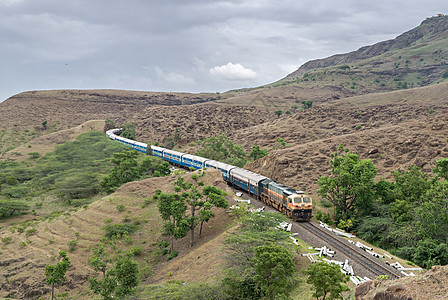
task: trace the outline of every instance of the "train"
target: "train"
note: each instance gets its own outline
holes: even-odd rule
[[[120,136],[121,132],[121,128],[111,129],[106,131],[106,135],[111,139],[122,143],[131,147],[140,152],[158,157],[170,163],[181,167],[199,169],[213,168],[221,171],[224,180],[230,185],[244,191],[278,210],[295,221],[309,221],[312,217],[312,211],[313,205],[311,197],[303,192],[283,185],[269,178],[242,168],[214,160],[152,145],[148,148],[148,144],[136,141],[126,138]]]

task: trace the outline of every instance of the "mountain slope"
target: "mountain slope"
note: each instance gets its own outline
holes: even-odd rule
[[[296,77],[314,69],[323,68],[345,64],[355,64],[360,61],[368,59],[382,55],[387,52],[410,50],[417,52],[421,50],[425,51],[424,47],[428,46],[431,43],[437,43],[448,38],[448,16],[443,17],[437,17],[429,18],[421,23],[421,25],[400,35],[394,39],[380,42],[371,46],[366,46],[346,54],[340,54],[334,55],[328,58],[313,60],[308,62],[303,65],[296,71],[288,75],[287,78],[291,78]],[[442,56],[446,55],[448,49],[441,48],[437,53]]]

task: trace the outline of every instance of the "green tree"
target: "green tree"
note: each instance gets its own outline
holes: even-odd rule
[[[433,170],[433,171],[437,176],[446,179],[444,180],[448,180],[448,158],[441,158],[436,162],[435,167]]]
[[[193,246],[194,242],[194,232],[196,227],[201,220],[201,216],[203,221],[208,221],[213,215],[209,213],[201,213],[200,210],[210,212],[211,207],[213,206],[225,208],[228,204],[224,197],[225,193],[223,191],[219,192],[219,189],[207,186],[201,191],[199,187],[205,186],[203,182],[198,180],[206,174],[202,169],[191,175],[192,182],[188,182],[182,177],[178,177],[175,183],[175,188],[176,192],[181,193],[181,199],[186,202],[189,208],[190,212],[185,218],[185,221],[189,224],[190,236],[190,246]]]
[[[186,204],[181,198],[179,194],[174,193],[170,194],[157,190],[153,196],[153,200],[157,201],[158,208],[162,218],[165,222],[163,227],[164,233],[170,237],[171,245],[171,253],[174,249],[174,239],[178,239],[184,237],[187,233],[189,229],[189,225],[185,217],[185,212],[187,208]]]
[[[333,159],[329,162],[332,172],[332,176],[323,176],[319,178],[317,182],[319,186],[318,194],[334,204],[335,208],[340,215],[341,219],[346,220],[353,213],[355,208],[360,212],[364,212],[368,210],[374,197],[374,179],[377,173],[375,165],[369,160],[361,160],[358,154],[353,153],[343,148],[341,144],[337,149],[341,152],[332,154]]]
[[[254,145],[256,146],[253,146],[251,151],[249,155],[250,156],[253,161],[254,159],[254,161],[267,155],[268,155],[268,150],[264,149],[261,149],[259,145]]]
[[[48,120],[47,122],[46,120],[42,122],[43,130],[46,130],[47,128]]]
[[[66,280],[65,275],[67,271],[71,264],[69,259],[65,251],[61,250],[59,253],[59,257],[60,261],[55,265],[46,265],[45,268],[46,283],[51,286],[51,299],[53,299],[54,295],[54,286],[55,284],[59,285],[60,284],[64,281]]]
[[[117,128],[116,123],[112,120],[108,118],[105,120],[105,124],[104,131],[105,133],[106,131],[111,129],[115,129]]]
[[[121,135],[122,137],[134,140],[137,138],[135,138],[135,134],[136,124],[134,123],[128,122],[119,127],[123,128],[122,129]]]
[[[201,149],[196,152],[196,155],[215,160],[231,164],[239,167],[243,167],[247,162],[247,155],[244,149],[241,145],[235,145],[225,134],[221,134],[215,138],[215,136],[208,138],[203,141],[201,145]]]
[[[3,217],[11,216],[15,214],[18,214],[23,213],[29,210],[29,205],[27,202],[20,200],[10,200],[12,199],[4,200],[0,199],[0,216]]]
[[[97,277],[89,278],[90,288],[95,294],[99,294],[103,299],[108,300],[117,298],[120,299],[131,293],[138,284],[138,264],[128,256],[119,256],[116,262],[111,269],[107,270],[108,265],[111,261],[108,254],[106,253],[103,245],[97,245],[94,249],[93,253],[89,260],[89,264],[93,267],[95,271],[100,271],[103,275],[101,279]]]
[[[253,259],[254,260],[255,280],[263,290],[269,297],[272,300],[274,299],[276,295],[282,295],[287,296],[290,290],[293,286],[293,276],[295,272],[295,267],[292,254],[288,249],[279,245],[270,244],[256,247]]]
[[[202,193],[205,198],[205,201],[199,212],[200,229],[199,233],[200,237],[202,232],[203,223],[208,221],[215,216],[212,210],[213,207],[224,208],[228,208],[228,202],[225,197],[226,193],[222,190],[214,186],[206,186],[202,189]]]
[[[328,264],[324,262],[316,262],[318,263],[311,264],[305,272],[308,276],[307,283],[312,285],[314,290],[313,296],[320,300],[343,299],[342,292],[350,290],[344,283],[348,281],[349,277],[341,272],[339,266],[332,264]]]
[[[430,182],[428,180],[429,176],[422,172],[420,168],[414,165],[409,165],[405,170],[401,170],[392,172],[395,180],[395,186],[394,190],[396,199],[406,200],[408,202],[412,202],[416,203],[421,204],[424,196],[430,186]]]
[[[170,164],[162,159],[158,157],[148,156],[146,156],[141,162],[139,166],[139,170],[138,172],[143,176],[156,177],[160,177],[170,175]]]
[[[119,153],[114,153],[111,162],[115,165],[113,169],[110,174],[104,177],[101,182],[101,186],[105,191],[109,193],[113,191],[118,187],[125,183],[138,179],[140,175],[139,173],[138,164],[137,160],[138,152],[134,150],[129,150],[127,151],[123,151]]]
[[[417,223],[419,235],[423,238],[430,238],[448,244],[448,181],[444,180],[434,182],[433,186],[429,189],[425,196],[425,200],[417,209],[418,222]]]
[[[280,117],[282,115],[283,111],[281,110],[276,110],[275,113],[277,117]]]
[[[90,197],[98,193],[100,189],[100,185],[97,178],[97,174],[84,172],[74,171],[70,172],[69,170],[66,175],[66,176],[58,178],[55,182],[55,189],[56,193],[61,199],[65,200],[70,203],[72,199],[81,199]]]
[[[402,247],[397,250],[397,253],[404,258],[412,261],[422,267],[428,269],[435,265],[444,265],[448,264],[448,248],[447,244],[438,242],[434,240],[430,239],[424,239],[417,242],[416,246],[408,246]]]
[[[275,142],[273,149],[281,149],[286,147],[287,145],[286,141],[282,138],[278,137]]]
[[[311,108],[313,103],[313,100],[303,100],[302,102],[301,100],[303,110]]]
[[[226,266],[225,276],[223,283],[231,299],[258,299],[265,295],[266,289],[262,288],[261,282],[256,280],[255,262],[254,258],[255,254],[255,249],[260,246],[271,245],[273,244],[282,246],[289,249],[292,245],[288,237],[288,233],[277,229],[279,223],[287,220],[283,215],[276,213],[270,213],[262,212],[260,213],[250,213],[242,215],[239,220],[239,226],[234,232],[230,233],[224,242],[224,250]]]

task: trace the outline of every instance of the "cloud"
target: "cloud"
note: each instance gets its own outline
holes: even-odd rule
[[[161,68],[156,66],[155,70],[157,75],[157,78],[160,80],[165,81],[171,84],[186,85],[192,85],[195,83],[194,79],[190,78],[178,73],[174,72],[166,72]]]
[[[210,69],[210,74],[217,77],[227,80],[246,80],[255,79],[257,75],[254,71],[250,69],[245,67],[238,63],[234,64],[230,62],[228,64],[220,66],[216,66]]]
[[[7,6],[17,4],[22,2],[24,0],[0,0],[0,5],[4,5]]]

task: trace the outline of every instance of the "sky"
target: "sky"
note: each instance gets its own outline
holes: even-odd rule
[[[361,47],[394,38],[400,34],[417,26],[424,20],[439,13],[448,14],[447,0],[375,0],[229,0],[225,1],[199,0],[0,0],[0,102],[17,93],[33,90],[76,89],[116,89],[171,92],[223,92],[233,89],[258,86],[279,80],[295,70],[307,61],[356,50]]]

